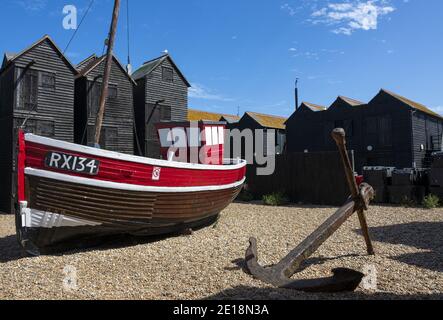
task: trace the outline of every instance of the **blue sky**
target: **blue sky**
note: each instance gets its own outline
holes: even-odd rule
[[[130,42],[132,63],[135,69],[145,61],[158,56],[167,49],[193,86],[190,92],[190,107],[210,111],[236,114],[239,106],[240,112],[253,111],[288,116],[294,109],[294,80],[300,77],[300,100],[329,106],[339,94],[367,102],[383,87],[422,103],[443,115],[443,18],[443,0],[223,0],[169,0],[158,1],[130,0]],[[18,52],[48,33],[63,50],[74,31],[63,29],[63,6],[73,4],[79,9],[79,21],[90,0],[3,0],[0,15],[0,52]],[[95,0],[93,7],[67,52],[68,58],[75,64],[92,53],[102,54],[103,40],[108,32],[113,0]],[[122,11],[117,38],[116,54],[124,64],[127,58],[126,13],[126,0],[122,0]]]

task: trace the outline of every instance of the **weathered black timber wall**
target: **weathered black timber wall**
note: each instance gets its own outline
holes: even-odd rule
[[[0,186],[0,211],[7,213],[12,212],[11,204],[15,194],[14,180],[10,177],[15,177],[15,151],[17,132],[17,128],[28,115],[29,119],[25,128],[26,131],[70,142],[74,142],[74,79],[76,71],[59,53],[49,38],[45,38],[36,45],[19,56],[1,72],[0,77],[1,86],[0,95],[0,133],[1,137],[0,154],[0,178],[2,182]],[[32,91],[36,107],[32,110],[23,108],[20,95],[28,90],[22,90],[26,75],[32,73],[37,84]],[[53,87],[49,88],[43,85],[42,75],[52,74],[55,81]]]
[[[105,113],[104,117],[102,139],[107,150],[130,154],[134,154],[134,127],[133,94],[133,83],[124,70],[119,66],[117,62],[113,59],[110,78],[110,87],[117,88],[117,96],[112,98],[108,97],[105,108]],[[81,138],[76,143],[90,144],[94,142],[93,139],[95,131],[95,123],[101,91],[101,86],[105,62],[104,60],[86,75],[88,77],[82,77],[76,80],[76,113],[80,113],[76,117],[81,123],[76,126],[76,139]],[[113,129],[112,137],[106,130]],[[88,127],[85,134],[85,122],[86,118]]]
[[[288,152],[302,152],[306,150],[310,152],[333,151],[335,146],[330,136],[331,131],[336,127],[344,127],[347,133],[348,148],[355,151],[356,170],[361,174],[363,166],[390,166],[400,168],[425,167],[426,154],[431,151],[435,151],[430,142],[431,136],[436,137],[441,136],[443,131],[443,120],[414,109],[401,101],[381,91],[372,101],[365,105],[353,106],[337,103],[331,106],[327,111],[315,112],[311,111],[306,108],[300,109],[290,117],[287,123],[287,140]],[[420,150],[423,143],[424,150]],[[437,137],[432,140],[437,141]]]
[[[46,39],[38,45],[18,58],[14,63],[16,68],[16,78],[17,84],[15,91],[19,90],[21,85],[18,69],[22,70],[28,67],[39,72],[47,72],[55,74],[55,90],[42,88],[39,84],[38,95],[38,105],[36,111],[32,112],[31,120],[40,120],[53,122],[54,126],[54,138],[70,142],[74,141],[74,81],[75,72],[58,53],[54,48],[50,41]],[[19,110],[16,108],[17,102],[15,98],[14,117],[18,119],[24,119],[30,112],[26,110]]]
[[[146,77],[145,96],[145,104],[155,104],[156,101],[165,99],[164,105],[171,107],[171,121],[187,121],[188,111],[188,87],[177,71],[167,58],[161,65],[154,70]],[[174,68],[173,83],[162,81],[162,67]]]
[[[137,85],[133,85],[134,111],[135,122],[136,126],[135,130],[136,135],[134,136],[138,141],[140,147],[140,151],[137,145],[137,141],[134,141],[136,147],[137,146],[135,153],[140,156],[143,156],[147,154],[146,149],[146,127],[145,129],[147,118],[146,114],[145,99],[146,82],[144,78],[137,81]]]
[[[253,118],[246,114],[238,123],[231,124],[226,127],[231,131],[231,136],[229,137],[230,141],[231,150],[230,155],[225,155],[230,158],[236,158],[238,157],[242,159],[246,159],[245,153],[246,151],[246,140],[241,138],[241,141],[236,141],[237,143],[241,142],[241,155],[234,154],[234,148],[235,142],[233,138],[232,130],[238,130],[242,132],[247,129],[251,130],[253,135],[253,139],[252,144],[253,153],[255,154],[256,150],[256,139],[255,130],[275,130],[275,144],[278,144],[278,134],[285,136],[287,132],[284,130],[264,127],[257,122]]]
[[[341,206],[346,200],[350,194],[340,156],[338,152],[323,152],[321,153],[294,153],[276,156],[276,169],[274,174],[269,176],[257,176],[256,172],[257,166],[249,165],[247,171],[247,188],[257,197],[276,192],[283,192],[290,198],[291,202],[308,204]]]
[[[169,59],[165,59],[162,64],[158,66],[148,75],[137,82],[139,87],[144,89],[144,91],[138,88],[134,89],[135,108],[137,116],[137,130],[145,156],[156,158],[160,156],[159,150],[160,146],[158,138],[155,134],[155,123],[161,121],[186,121],[188,114],[188,88],[187,84],[177,71],[178,71],[171,63]],[[173,68],[173,82],[163,81],[162,74],[162,67]],[[149,123],[146,123],[151,114],[156,102],[161,100],[165,100],[153,114]],[[144,119],[144,123],[141,123],[141,119]]]
[[[5,213],[10,213],[11,209],[11,191],[12,179],[13,139],[13,130],[12,125],[13,123],[12,112],[14,96],[13,94],[14,76],[14,69],[10,68],[0,76],[0,140],[1,144],[0,149],[0,182],[1,180],[0,189],[0,212]]]
[[[416,164],[418,168],[430,167],[430,156],[433,151],[441,151],[443,136],[443,121],[419,111],[414,111],[412,117],[413,141],[413,160]],[[424,149],[421,149],[423,145]]]

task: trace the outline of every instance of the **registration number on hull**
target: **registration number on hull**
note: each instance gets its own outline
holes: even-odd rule
[[[67,154],[60,152],[49,152],[46,156],[45,163],[46,167],[55,169],[68,171],[78,173],[92,175],[97,175],[99,171],[100,163],[98,160],[82,157]]]

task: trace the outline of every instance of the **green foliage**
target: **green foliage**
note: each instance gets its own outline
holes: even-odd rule
[[[423,206],[427,209],[433,209],[438,207],[440,203],[440,199],[436,196],[432,194],[429,194],[431,195],[426,196],[423,201]]]
[[[280,206],[288,204],[289,202],[288,198],[285,196],[283,192],[278,192],[267,195],[266,194],[263,198],[263,201],[265,205],[274,206]]]
[[[412,207],[416,207],[417,205],[416,201],[407,196],[404,196],[401,201],[401,205],[404,207],[408,208]]]

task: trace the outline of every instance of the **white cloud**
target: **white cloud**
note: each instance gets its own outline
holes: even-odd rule
[[[350,2],[330,3],[325,6],[312,12],[310,21],[315,24],[323,23],[327,25],[334,26],[332,33],[350,35],[357,30],[377,30],[380,17],[387,15],[395,11],[394,7],[390,5],[388,0],[372,0],[366,1],[354,0]]]
[[[295,9],[288,4],[289,3],[286,3],[281,6],[281,8],[282,10],[287,11],[290,16],[294,16],[296,13],[296,9]]]
[[[191,83],[192,86],[189,90],[189,98],[208,100],[223,101],[227,102],[232,101],[235,99],[228,98],[216,93],[202,85],[197,83]]]
[[[20,6],[27,11],[32,12],[38,12],[46,8],[47,4],[47,0],[16,0],[15,3]]]

